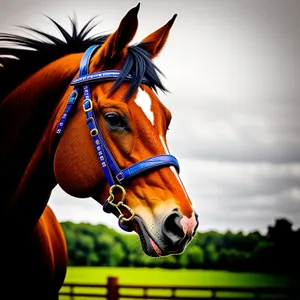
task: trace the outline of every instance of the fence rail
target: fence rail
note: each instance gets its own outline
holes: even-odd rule
[[[300,287],[230,287],[224,287],[220,286],[216,287],[206,286],[177,286],[141,285],[118,284],[118,278],[114,277],[108,277],[107,284],[93,284],[71,283],[64,283],[63,287],[60,292],[60,299],[64,300],[91,299],[122,300],[120,299],[154,299],[152,300],[165,299],[184,300],[209,299],[228,300],[232,299],[236,300],[255,299],[266,299],[271,300],[288,299],[293,300],[300,299]],[[101,292],[90,292],[93,290],[99,290],[100,288]]]

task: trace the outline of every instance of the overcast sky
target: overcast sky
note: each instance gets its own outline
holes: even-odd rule
[[[244,0],[210,0],[196,1],[142,0],[139,16],[139,28],[134,42],[138,41],[168,21],[174,13],[179,13],[165,49],[155,63],[167,75],[163,81],[171,93],[165,95],[160,92],[160,98],[171,110],[173,117],[168,136],[168,142],[171,153],[178,157],[181,167],[181,176],[200,218],[199,231],[214,229],[221,231],[229,229],[235,232],[239,230],[246,232],[259,229],[262,233],[277,218],[285,217],[294,223],[294,228],[300,227],[300,80],[300,1],[296,0]],[[92,0],[79,1],[55,0],[50,1],[34,0],[2,0],[0,8],[0,32],[20,32],[13,29],[12,25],[27,25],[59,35],[44,15],[48,15],[69,29],[68,17],[76,14],[80,26],[97,14],[101,23],[94,32],[111,32],[115,30],[124,14],[139,1],[131,0],[110,1]],[[117,220],[114,216],[105,214],[96,202],[91,199],[78,199],[71,197],[57,187],[53,192],[49,203],[60,221],[69,220],[79,222],[103,223],[117,229]]]

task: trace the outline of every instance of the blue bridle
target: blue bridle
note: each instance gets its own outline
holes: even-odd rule
[[[83,109],[86,115],[86,122],[91,134],[100,164],[105,175],[107,181],[112,188],[116,185],[122,185],[122,183],[145,172],[166,166],[174,166],[179,173],[179,165],[177,160],[174,156],[167,154],[158,155],[141,161],[124,169],[120,169],[109,149],[104,139],[98,124],[93,108],[93,104],[91,95],[90,84],[97,82],[112,81],[116,80],[122,71],[116,70],[110,70],[89,74],[89,68],[90,60],[95,50],[101,46],[99,45],[95,45],[88,48],[81,59],[79,71],[79,77],[73,80],[71,84],[74,88],[68,100],[68,102],[63,114],[58,124],[56,131],[57,135],[61,135],[66,124],[72,108],[82,92],[83,94]],[[110,212],[106,200],[103,206],[104,211]],[[141,83],[147,84],[148,80],[144,77]],[[128,75],[125,80],[130,81],[132,75]]]

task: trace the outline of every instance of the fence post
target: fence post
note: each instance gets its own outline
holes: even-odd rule
[[[72,285],[70,285],[70,300],[74,300],[74,286]]]
[[[118,300],[118,278],[114,277],[108,277],[107,286],[107,300]]]
[[[211,295],[211,299],[216,299],[216,289],[215,288],[211,288],[212,294]]]

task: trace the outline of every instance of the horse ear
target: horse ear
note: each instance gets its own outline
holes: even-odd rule
[[[166,24],[143,39],[139,45],[139,47],[140,47],[146,50],[150,54],[152,58],[156,57],[160,52],[164,46],[167,40],[170,30],[172,27],[177,16],[177,14],[175,14]]]
[[[117,55],[121,53],[130,42],[133,38],[137,30],[138,24],[138,19],[137,17],[140,6],[139,2],[138,5],[130,10],[126,14],[121,21],[117,30],[112,34],[108,38],[98,51],[95,54],[92,60],[92,65],[99,65],[103,61],[112,59]]]

